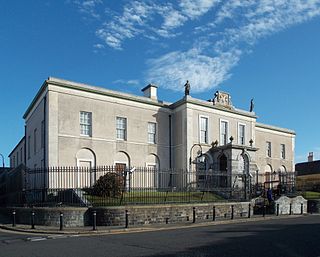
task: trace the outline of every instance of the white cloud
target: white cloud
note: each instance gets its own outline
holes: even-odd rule
[[[97,18],[96,19],[100,18],[100,15],[96,12],[96,8],[97,6],[102,4],[102,1],[100,0],[86,0],[82,1],[80,0],[76,0],[73,2],[77,5],[80,12],[88,15],[93,18]]]
[[[207,90],[220,84],[230,76],[230,69],[238,63],[242,51],[234,49],[229,52],[223,53],[220,56],[214,57],[207,56],[199,53],[197,49],[192,49],[187,52],[182,52],[178,51],[169,53],[159,58],[148,61],[151,68],[148,73],[147,80],[176,91],[181,91],[187,79],[190,81],[192,92],[201,92]]]
[[[191,54],[192,51],[169,53],[159,58],[155,61],[149,62],[150,67],[147,78],[167,88],[174,90],[183,90],[184,81],[187,79],[191,80],[193,92],[201,92],[217,86],[230,77],[231,68],[235,66],[243,54],[251,51],[253,46],[259,39],[273,34],[297,24],[304,22],[320,14],[320,1],[279,1],[263,0],[259,1],[247,0],[248,1],[232,0],[222,5],[216,14],[215,18],[205,26],[197,28],[197,32],[206,34],[194,40],[194,46],[197,45],[197,54]],[[223,29],[218,34],[215,30]],[[223,26],[216,27],[223,22]]]
[[[191,83],[193,92],[200,92],[217,86],[230,77],[231,70],[239,61],[243,55],[252,51],[253,47],[260,39],[277,33],[292,26],[309,20],[320,15],[320,0],[187,0],[165,1],[148,1],[136,0],[126,2],[120,12],[110,12],[106,15],[105,20],[96,31],[96,35],[108,46],[117,50],[125,49],[124,42],[128,42],[137,37],[166,44],[168,39],[176,37],[180,44],[184,41],[185,51],[173,46],[167,53],[147,62],[149,68],[146,72],[146,79],[172,90],[183,90],[183,86],[187,78]],[[97,11],[97,6],[101,5],[101,0],[78,1],[78,5],[86,12],[94,16]]]
[[[128,80],[118,79],[120,80],[116,80],[111,83],[116,84],[127,85],[131,86],[129,85],[134,86],[138,86],[140,84],[139,80],[134,79]]]
[[[215,5],[221,1],[219,0],[181,0],[180,2],[180,6],[181,8],[183,13],[192,19],[193,19],[202,15],[206,13]]]

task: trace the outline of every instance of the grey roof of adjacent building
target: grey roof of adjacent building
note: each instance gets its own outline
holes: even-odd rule
[[[295,165],[295,169],[297,173],[298,176],[307,175],[315,174],[319,174],[320,172],[320,160],[316,160],[318,161],[314,161],[308,162],[298,163]]]

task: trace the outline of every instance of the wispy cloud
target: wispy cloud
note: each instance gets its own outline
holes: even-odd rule
[[[100,18],[100,15],[96,12],[97,6],[101,5],[103,2],[100,0],[75,0],[72,2],[77,5],[80,12],[84,14],[88,15],[93,18],[97,19]]]
[[[147,80],[161,85],[166,88],[174,90],[181,90],[187,79],[192,83],[192,88],[193,92],[201,92],[211,88],[214,85],[218,85],[230,77],[229,70],[237,64],[242,53],[240,50],[235,49],[225,53],[221,53],[219,56],[213,57],[204,55],[196,49],[192,49],[187,52],[182,52],[178,51],[169,53],[159,58],[155,59],[149,61],[150,69],[147,76]]]
[[[164,87],[174,90],[182,90],[186,79],[191,83],[192,91],[200,92],[217,86],[230,77],[232,68],[238,63],[241,57],[253,50],[253,46],[262,38],[272,35],[293,26],[307,21],[320,15],[320,0],[229,0],[225,1],[217,0],[184,0],[168,2],[135,0],[125,4],[121,12],[110,14],[103,24],[97,29],[96,34],[106,45],[114,49],[121,50],[125,48],[124,43],[137,37],[152,41],[161,39],[162,43],[175,37],[179,40],[188,40],[187,50],[177,49],[172,49],[163,55],[147,61],[148,67],[146,74],[146,79]],[[93,4],[87,3],[88,9],[96,7],[100,0],[95,0]]]
[[[138,86],[140,84],[139,80],[133,79],[129,80],[119,79],[120,80],[116,80],[112,82],[114,84],[125,85]]]

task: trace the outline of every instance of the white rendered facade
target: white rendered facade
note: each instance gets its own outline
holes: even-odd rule
[[[218,170],[224,169],[230,172],[242,172],[246,168],[248,173],[259,173],[279,171],[294,171],[294,159],[295,135],[294,131],[257,123],[255,113],[236,109],[232,105],[228,94],[220,92],[215,100],[211,102],[196,99],[188,95],[174,103],[166,103],[158,100],[155,85],[149,85],[144,90],[144,96],[137,96],[50,77],[44,83],[24,115],[26,128],[24,141],[25,147],[25,163],[27,167],[32,168],[63,166],[83,166],[90,167],[108,165],[117,165],[125,167],[154,167],[158,169],[195,169],[193,160],[190,164],[189,159],[195,160],[201,147],[207,169]],[[10,159],[16,158],[19,145],[10,155]],[[267,142],[271,142],[271,156],[267,154]]]

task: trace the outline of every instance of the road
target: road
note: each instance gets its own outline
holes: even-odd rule
[[[190,256],[198,257],[213,256],[231,256],[244,257],[257,256],[262,257],[266,256],[287,257],[320,257],[320,216],[313,215],[295,218],[278,219],[244,223],[206,226],[149,232],[115,234],[87,236],[45,236],[8,233],[0,230],[0,256],[21,257],[27,256],[34,257],[53,257],[60,256],[91,257],[144,256],[152,256],[156,257],[173,256],[185,257]]]

